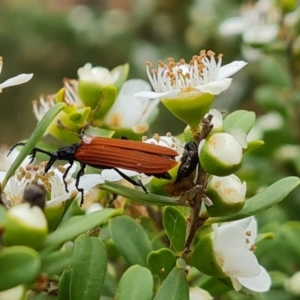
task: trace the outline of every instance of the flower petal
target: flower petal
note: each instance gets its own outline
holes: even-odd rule
[[[252,252],[245,248],[236,248],[235,251],[223,253],[222,260],[223,258],[223,264],[222,269],[224,273],[231,277],[237,277],[252,278],[259,275],[260,271],[259,265],[256,257]]]
[[[220,69],[218,78],[219,80],[224,79],[234,74],[247,65],[247,63],[243,61],[234,61],[230,63],[221,67]]]
[[[79,188],[88,189],[90,189],[100,184],[104,183],[105,180],[102,175],[96,174],[87,174],[80,177],[79,185]]]
[[[176,97],[180,91],[180,89],[175,89],[177,90],[172,90],[165,92],[160,93],[158,92],[147,91],[139,92],[134,94],[134,97],[139,97],[152,99],[161,98],[169,98]]]
[[[230,85],[232,81],[232,79],[230,78],[226,78],[219,80],[215,81],[205,84],[197,86],[194,88],[204,93],[208,93],[212,95],[217,95],[226,90]]]
[[[106,169],[102,171],[101,176],[105,179],[103,180],[112,181],[118,181],[123,179],[123,177],[116,171],[112,169]],[[121,171],[121,172],[130,177],[135,176],[141,174],[135,171],[132,171],[119,168],[117,169]]]
[[[12,86],[18,85],[29,81],[33,76],[33,73],[29,74],[21,74],[17,76],[11,78],[5,81],[1,84],[0,85],[0,90],[7,87]]]
[[[253,291],[260,292],[266,292],[270,289],[271,285],[271,279],[269,275],[265,269],[261,265],[260,267],[260,273],[258,276],[251,278],[245,278],[239,277],[237,278],[240,283],[247,288]]]

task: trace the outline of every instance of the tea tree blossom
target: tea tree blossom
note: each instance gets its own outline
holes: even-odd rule
[[[152,101],[148,98],[134,97],[134,94],[140,91],[145,90],[150,90],[151,88],[149,84],[143,80],[136,79],[132,79],[125,82],[122,87],[119,93],[115,102],[105,117],[104,122],[107,125],[112,129],[117,130],[126,128],[131,130],[136,133],[143,133],[149,129],[149,123],[151,122],[151,118],[155,114],[155,110],[159,102],[158,99]]]
[[[253,216],[242,220],[222,224],[221,226],[213,225],[214,234],[213,241],[213,249],[217,262],[221,267],[223,272],[231,279],[233,287],[237,290],[240,290],[242,286],[257,292],[265,292],[269,290],[271,285],[271,280],[269,275],[263,267],[259,265],[256,257],[253,252],[255,249],[254,243],[257,233],[257,223]]]
[[[18,75],[9,79],[5,81],[0,84],[0,94],[2,91],[2,89],[12,86],[13,86],[25,83],[29,81],[33,76],[33,74],[23,74],[25,73]],[[0,55],[0,74],[1,74],[3,63],[3,59]]]
[[[91,63],[86,63],[83,67],[79,68],[77,73],[78,73],[79,80],[87,81],[97,83],[103,85],[111,85],[115,84],[121,74],[118,72],[111,72],[106,68],[100,66],[94,67],[93,68]]]
[[[235,61],[222,67],[222,54],[218,55],[217,60],[215,57],[215,53],[212,51],[208,51],[202,50],[199,55],[195,55],[188,64],[182,59],[177,63],[173,58],[169,58],[168,65],[161,61],[159,61],[157,69],[151,69],[151,63],[146,63],[146,69],[148,77],[153,87],[155,92],[141,92],[136,94],[136,96],[153,98],[170,98],[175,97],[183,93],[192,94],[196,92],[208,93],[213,95],[217,95],[226,90],[230,86],[232,79],[227,77],[232,75],[244,67],[247,63],[243,61]]]
[[[150,81],[153,87],[154,91],[145,91],[134,94],[137,97],[144,97],[152,99],[159,98],[169,111],[187,124],[193,129],[199,130],[199,123],[209,109],[214,100],[215,96],[226,90],[230,85],[233,80],[229,77],[245,66],[247,62],[241,61],[235,61],[222,67],[222,57],[221,53],[216,59],[213,51],[207,51],[202,50],[199,55],[194,55],[188,64],[183,58],[177,63],[173,58],[169,58],[168,65],[159,60],[158,69],[151,69],[151,63],[147,63],[146,70]]]

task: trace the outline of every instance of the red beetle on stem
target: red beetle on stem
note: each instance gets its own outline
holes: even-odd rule
[[[38,148],[33,148],[31,152],[32,162],[38,152],[48,155],[50,158],[45,168],[45,174],[49,171],[52,165],[58,160],[65,160],[70,163],[63,176],[63,180],[67,191],[66,177],[75,160],[79,162],[81,167],[77,174],[75,186],[82,195],[81,206],[83,202],[83,189],[79,187],[80,178],[84,173],[86,165],[100,169],[113,169],[121,175],[125,179],[136,186],[140,186],[147,194],[147,191],[140,180],[135,181],[117,168],[121,168],[134,171],[159,178],[168,179],[172,179],[168,171],[177,165],[175,158],[179,154],[172,149],[162,146],[124,139],[118,139],[80,135],[82,142],[59,148],[56,152],[51,152]],[[17,143],[10,148],[10,152],[16,147],[22,145],[23,147],[26,143]]]

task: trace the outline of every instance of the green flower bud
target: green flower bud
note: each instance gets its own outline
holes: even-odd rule
[[[3,241],[6,246],[17,245],[23,245],[31,247],[37,249],[41,247],[47,235],[48,231],[47,221],[43,212],[41,208],[37,206],[32,206],[28,203],[23,203],[13,207],[7,212],[4,227]]]
[[[206,205],[207,210],[210,216],[224,216],[228,215],[233,214],[241,210],[244,205],[245,201],[246,187],[246,182],[241,183],[240,179],[234,175],[223,177],[212,176],[208,183],[206,190],[206,194],[213,203],[211,206]]]
[[[201,142],[199,146],[199,152],[200,162],[203,169],[207,172],[213,175],[220,176],[226,176],[232,174],[240,168],[242,162],[242,158],[243,150],[241,145],[235,140],[233,136],[227,133],[217,133],[209,136],[207,140]]]

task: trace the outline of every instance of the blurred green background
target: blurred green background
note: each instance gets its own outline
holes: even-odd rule
[[[63,77],[77,78],[77,69],[87,62],[109,68],[129,62],[130,66],[129,78],[146,78],[144,61],[149,61],[153,63],[171,56],[177,59],[184,58],[188,60],[202,49],[211,49],[218,53],[224,53],[224,62],[241,58],[239,37],[224,38],[218,33],[221,22],[227,16],[237,14],[241,1],[225,1],[137,0],[78,1],[38,0],[34,1],[0,0],[0,55],[4,60],[3,70],[0,78],[1,82],[10,77],[22,73],[34,73],[33,79],[28,83],[16,87],[5,89],[0,96],[0,143],[11,144],[27,137],[32,131],[36,123],[32,110],[31,101],[38,98],[40,94],[55,94],[61,86]],[[161,116],[152,132],[164,133],[172,129],[173,135],[181,132],[184,124],[177,120],[161,107]],[[231,90],[226,93],[226,99],[231,102],[241,100],[245,95],[245,89],[240,89],[231,100]],[[239,76],[246,87],[250,81],[245,77],[246,71],[242,71]],[[229,104],[219,99],[220,109],[227,109]]]

